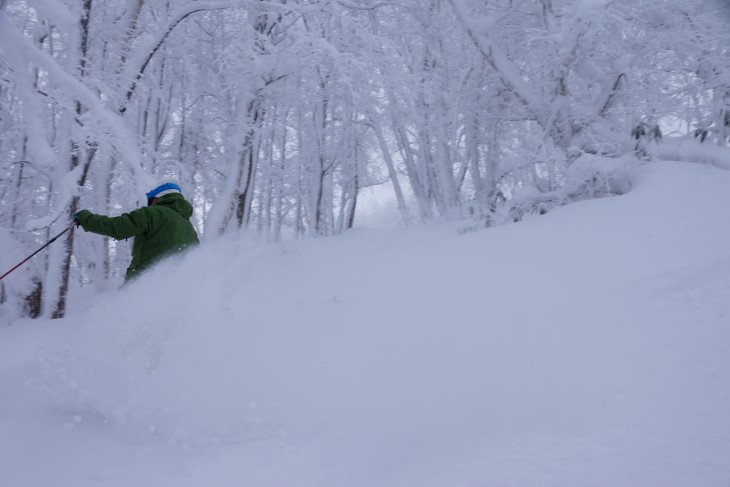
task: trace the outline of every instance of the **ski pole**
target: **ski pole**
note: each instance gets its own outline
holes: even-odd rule
[[[65,229],[32,254],[0,277],[0,281],[1,280],[21,266],[46,247],[55,241],[64,234],[72,228],[75,224],[75,223]]]

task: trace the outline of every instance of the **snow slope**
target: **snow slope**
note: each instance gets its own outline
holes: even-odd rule
[[[636,170],[634,191],[624,196],[574,204],[514,225],[463,233],[464,222],[399,229],[355,229],[341,237],[267,246],[236,239],[211,243],[131,287],[101,297],[62,322],[29,322],[0,330],[0,485],[17,486],[351,486],[556,486],[727,487],[730,483],[730,222],[730,172],[698,164],[656,162]]]

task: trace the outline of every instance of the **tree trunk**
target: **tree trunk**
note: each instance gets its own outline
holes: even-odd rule
[[[67,233],[64,243],[64,253],[61,266],[60,283],[57,298],[52,315],[53,319],[65,317],[67,296],[69,287],[71,262],[74,246],[74,227]],[[79,36],[80,40],[78,73],[80,78],[85,78],[88,49],[89,33],[89,23],[92,4],[92,0],[84,0],[82,13],[79,23]],[[78,182],[79,188],[84,186],[94,151],[89,151],[82,155],[80,151],[80,145],[72,141],[71,148],[70,170],[73,171],[79,164],[82,156],[86,158],[80,179]],[[79,211],[79,196],[73,196],[69,208],[69,222],[73,220],[73,215]],[[83,108],[80,102],[76,102],[76,117],[82,116]]]

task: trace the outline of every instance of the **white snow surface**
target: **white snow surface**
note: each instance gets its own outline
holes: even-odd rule
[[[0,329],[0,485],[7,486],[349,486],[483,486],[728,487],[730,473],[730,172],[699,164],[654,161],[638,169],[630,194],[576,203],[513,225],[464,233],[465,222],[392,229],[354,229],[340,237],[267,245],[238,240],[213,241],[118,292],[98,296],[64,320],[26,322]]]

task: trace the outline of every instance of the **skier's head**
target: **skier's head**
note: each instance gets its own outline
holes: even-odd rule
[[[166,181],[156,186],[156,187],[146,194],[148,206],[152,206],[157,198],[168,194],[177,193],[182,193],[181,188],[176,182],[170,181]]]

